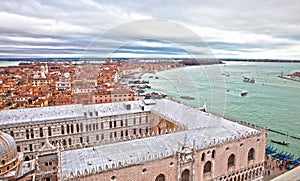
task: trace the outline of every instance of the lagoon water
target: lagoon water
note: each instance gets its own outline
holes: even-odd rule
[[[292,136],[300,137],[300,82],[293,81],[282,79],[277,76],[282,73],[287,74],[300,71],[300,63],[281,63],[259,62],[227,62],[225,64],[219,65],[192,66],[157,72],[156,75],[159,79],[149,78],[149,74],[144,74],[142,79],[149,80],[152,87],[149,91],[161,91],[171,97],[192,105],[200,107],[206,99],[209,111],[236,119],[245,121],[263,127],[267,126],[272,129]],[[271,146],[276,147],[280,150],[294,153],[296,157],[300,157],[300,140],[295,139],[274,133],[268,132],[267,146]],[[281,141],[290,142],[289,146],[278,145],[270,142],[270,139]],[[244,76],[256,79],[254,83],[247,83],[242,81]],[[195,99],[181,99],[182,94],[195,97]],[[249,92],[245,97],[239,94],[244,90]]]

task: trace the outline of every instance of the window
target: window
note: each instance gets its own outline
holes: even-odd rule
[[[141,125],[142,120],[141,116],[140,118],[139,116],[139,122]]]
[[[212,158],[215,158],[216,151],[214,149],[212,152]]]
[[[187,169],[185,169],[182,173],[181,177],[181,181],[189,181],[190,171]]]
[[[202,161],[206,160],[205,159],[205,153],[202,153],[201,160]]]
[[[83,123],[81,123],[80,126],[80,131],[83,132]]]
[[[77,134],[79,132],[80,128],[79,129],[79,124],[76,124],[76,128]]]
[[[17,152],[21,152],[20,146],[17,146]]]
[[[207,161],[204,166],[203,174],[204,173],[205,174],[206,173],[210,173],[212,169],[212,165],[211,161]]]
[[[52,135],[52,131],[50,125],[48,128],[48,136],[51,136]]]
[[[84,138],[80,137],[80,143],[83,143],[83,139]]]
[[[86,136],[86,141],[88,144],[89,140],[89,136]]]
[[[71,133],[74,133],[74,127],[72,123],[70,127],[71,127]]]
[[[252,148],[251,148],[248,153],[248,161],[253,160],[254,160],[255,150]]]
[[[104,126],[102,122],[101,125],[101,129],[104,129]]]
[[[111,129],[112,127],[112,122],[110,120],[109,125]]]
[[[31,138],[34,138],[34,133],[33,129],[30,129],[31,134]]]
[[[101,134],[101,140],[104,140],[104,134]]]
[[[67,126],[67,132],[69,135],[70,129],[68,123]]]
[[[133,134],[136,134],[136,129],[133,129]]]
[[[121,128],[123,125],[123,121],[121,119],[120,124]]]
[[[114,127],[117,127],[117,124],[115,120],[114,123]]]
[[[61,125],[61,134],[64,134],[64,125]]]
[[[40,137],[43,137],[43,128],[41,128],[39,129],[40,133]]]
[[[99,138],[99,135],[96,135],[96,139],[98,142]]]
[[[96,110],[95,115],[98,116],[98,111],[97,112]]]
[[[30,130],[26,129],[26,138],[29,139],[29,131]]]
[[[165,180],[165,175],[161,174],[157,176],[155,180],[156,181],[165,181],[166,179]]]
[[[128,130],[125,131],[125,136],[128,136]]]
[[[228,168],[234,166],[235,164],[235,155],[233,154],[231,154],[228,159]]]
[[[146,116],[146,123],[148,123],[148,116]]]

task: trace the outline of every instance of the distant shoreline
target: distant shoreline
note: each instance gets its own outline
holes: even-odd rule
[[[218,60],[225,61],[232,61],[247,62],[265,62],[280,63],[300,63],[300,60],[282,60],[266,59],[220,59]]]

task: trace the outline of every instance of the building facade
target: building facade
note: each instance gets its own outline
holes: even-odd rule
[[[139,102],[121,102],[119,103],[112,103],[92,105],[79,105],[56,106],[26,109],[8,110],[3,110],[0,114],[0,130],[9,134],[15,139],[18,152],[23,152],[26,161],[34,158],[40,149],[44,146],[47,138],[52,145],[62,145],[64,150],[66,150],[115,142],[119,140],[129,139],[134,136],[139,136],[150,131],[150,122],[149,117],[150,111],[144,110],[140,106]]]
[[[132,180],[154,180],[158,181],[171,180],[181,181],[222,180],[226,181],[235,180],[263,180],[264,164],[264,154],[266,139],[266,130],[246,123],[227,119],[172,101],[164,99],[160,100],[142,100],[89,105],[72,105],[27,109],[5,110],[0,113],[0,129],[13,136],[16,141],[17,152],[24,152],[25,160],[36,158],[37,162],[37,180]]]

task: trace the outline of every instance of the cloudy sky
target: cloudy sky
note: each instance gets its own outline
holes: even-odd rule
[[[66,0],[14,0],[2,0],[0,4],[0,57],[85,57],[150,57],[154,56],[169,57],[188,57],[192,55],[203,57],[210,54],[218,58],[259,58],[282,59],[300,59],[300,1],[278,0],[263,1],[259,0],[248,1],[244,0],[219,0],[194,0],[176,1],[172,0],[114,1],[81,0],[76,1]]]

